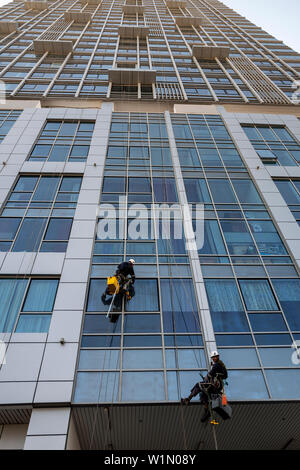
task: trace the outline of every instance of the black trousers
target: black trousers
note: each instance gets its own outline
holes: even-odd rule
[[[209,400],[209,396],[213,394],[217,394],[221,393],[221,389],[214,386],[214,385],[207,382],[198,382],[200,383],[196,383],[194,387],[192,388],[191,393],[193,397],[197,396],[199,393],[200,397],[200,402],[203,404],[208,404]]]

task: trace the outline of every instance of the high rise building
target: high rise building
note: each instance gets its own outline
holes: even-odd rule
[[[202,408],[195,398],[187,408],[179,404],[209,367],[211,351],[217,348],[229,371],[226,393],[234,411],[232,420],[221,422],[216,432],[219,449],[300,449],[300,107],[300,55],[217,0],[85,0],[32,1],[13,1],[0,8],[0,203],[0,449],[214,449],[216,444],[210,425],[201,424]],[[133,257],[136,262],[135,296],[107,319],[108,306],[101,301],[107,278],[120,262]]]

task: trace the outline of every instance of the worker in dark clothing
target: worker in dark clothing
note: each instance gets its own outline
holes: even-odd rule
[[[225,364],[220,360],[218,351],[213,351],[211,354],[211,358],[213,362],[213,366],[209,372],[204,378],[203,382],[196,383],[188,397],[181,400],[181,403],[188,405],[191,399],[200,393],[200,401],[204,406],[205,410],[201,422],[205,422],[210,416],[209,406],[209,397],[213,394],[218,395],[222,393],[223,387],[223,382],[228,376],[227,370]]]
[[[116,310],[120,310],[122,306],[122,301],[124,294],[129,301],[135,294],[134,286],[133,285],[135,281],[135,275],[133,267],[135,263],[135,259],[131,259],[127,262],[123,262],[118,265],[115,275],[118,280],[119,286],[119,293],[115,296],[114,303],[114,307]],[[108,287],[102,295],[101,299],[104,305],[109,305],[112,299],[106,300],[106,296],[110,294]]]
[[[118,265],[116,272],[116,276],[120,276],[121,278],[121,282],[124,278],[124,281],[130,274],[131,278],[131,284],[134,284],[135,280],[135,275],[133,267],[134,267],[135,261],[134,259],[130,259],[127,263],[126,261]]]

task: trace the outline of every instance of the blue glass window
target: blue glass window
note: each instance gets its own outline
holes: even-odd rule
[[[58,280],[54,279],[33,279],[30,284],[25,301],[23,308],[23,312],[52,312],[54,303],[58,284]]]
[[[33,252],[39,250],[39,245],[43,235],[47,220],[48,219],[42,218],[25,218],[16,239],[12,251],[16,252],[25,251]]]
[[[247,309],[251,311],[271,311],[278,310],[277,304],[269,284],[267,280],[241,280],[239,282]]]
[[[161,401],[165,400],[164,381],[163,372],[123,372],[122,377],[122,401],[132,402],[133,401],[137,402],[140,401],[144,402],[149,401]]]
[[[0,279],[0,296],[1,300],[0,309],[0,332],[4,333],[7,332],[12,332],[21,304],[28,283],[28,279]]]
[[[200,332],[200,323],[197,306],[194,293],[194,289],[192,281],[188,279],[161,279],[162,306],[163,314],[164,331],[168,333],[176,332],[177,333],[181,333]]]
[[[249,331],[249,328],[244,310],[236,284],[234,280],[212,280],[206,279],[205,283],[214,329],[217,332],[236,332]]]
[[[299,369],[289,370],[278,370],[265,370],[266,375],[273,399],[292,399],[299,400],[300,380],[300,374]]]
[[[252,204],[262,204],[262,201],[252,181],[250,180],[234,180],[233,178],[232,183],[237,194],[238,198],[241,203]]]
[[[126,310],[132,312],[137,311],[143,311],[147,312],[152,311],[158,311],[159,307],[158,300],[158,291],[157,280],[153,279],[137,279],[135,282],[135,291],[136,293],[129,303],[126,304]],[[144,294],[147,292],[147,295]]]
[[[250,228],[253,235],[260,251],[261,255],[282,255],[287,254],[286,250],[280,238],[274,225],[271,221],[257,221],[253,222],[249,221]]]
[[[272,282],[276,293],[280,302],[282,308],[289,324],[291,330],[300,331],[300,279],[281,279],[275,280],[275,278]]]
[[[204,225],[204,243],[202,248],[197,250],[199,254],[226,254],[226,250],[224,244],[218,224],[218,222],[213,220],[205,220]]]
[[[153,177],[153,186],[155,202],[177,202],[178,200],[175,180],[170,178],[159,178],[155,177],[154,179]]]
[[[258,254],[254,244],[245,222],[243,221],[235,220],[233,221],[221,221],[221,225],[227,245],[230,254],[237,255],[249,255]]]
[[[213,199],[215,203],[235,203],[237,202],[231,186],[229,181],[224,179],[209,179],[208,182],[209,186],[211,190]]]
[[[211,199],[208,190],[207,185],[204,179],[190,179],[185,178],[184,181],[187,197],[188,201],[191,202],[210,203]]]

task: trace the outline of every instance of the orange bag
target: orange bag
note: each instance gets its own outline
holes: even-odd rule
[[[225,394],[226,393],[223,393],[222,398],[222,405],[225,406],[227,405],[227,398]]]

